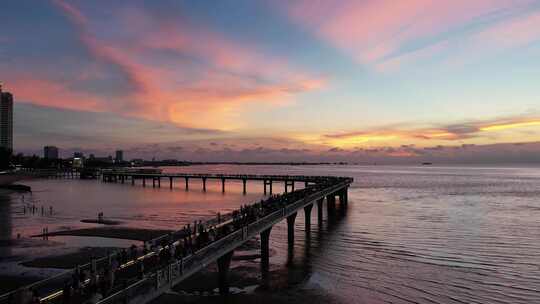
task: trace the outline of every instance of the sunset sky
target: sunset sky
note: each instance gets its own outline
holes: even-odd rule
[[[3,0],[0,10],[0,80],[15,97],[15,151],[40,154],[43,145],[57,145],[66,157],[74,151],[106,155],[122,148],[128,158],[173,158],[191,160],[256,161],[303,161],[398,162],[436,161],[447,162],[491,162],[540,161],[540,0],[459,0],[255,1],[249,0],[187,1],[64,1]]]

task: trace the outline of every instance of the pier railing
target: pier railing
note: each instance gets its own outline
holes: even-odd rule
[[[313,182],[322,181],[338,177],[324,176],[300,175],[266,175],[244,174],[219,174],[215,173],[211,174],[199,173],[143,173],[124,170],[105,169],[100,172],[105,179],[108,176],[120,176],[156,178],[160,177],[165,178],[171,177],[176,178],[201,178],[216,179],[257,180],[271,180],[282,181]]]

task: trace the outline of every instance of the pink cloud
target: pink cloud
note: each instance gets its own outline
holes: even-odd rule
[[[480,32],[474,36],[475,40],[488,44],[507,48],[510,47],[517,47],[526,45],[535,40],[540,40],[540,12],[535,12],[528,15],[513,19],[498,24],[485,30]]]
[[[399,1],[391,0],[369,0],[365,1],[346,1],[337,3],[321,1],[298,1],[285,8],[292,19],[313,31],[320,37],[343,51],[361,64],[376,65],[386,60],[390,57],[400,57],[402,48],[421,40],[429,46],[438,35],[463,30],[467,24],[475,22],[491,14],[514,10],[533,2],[529,0],[479,0],[475,1],[461,0],[448,1],[420,0]],[[529,28],[525,33],[535,32]],[[519,28],[526,25],[515,25]],[[528,35],[523,39],[529,39]],[[433,51],[438,51],[435,47]]]
[[[92,31],[96,25],[78,9],[64,1],[56,0],[55,4],[75,25],[81,42],[95,59],[105,64],[117,67],[132,85],[134,89],[121,98],[110,100],[103,98],[96,103],[96,109],[132,115],[149,119],[170,121],[183,125],[199,127],[230,128],[239,126],[238,114],[251,104],[264,104],[277,106],[289,103],[296,94],[321,88],[327,83],[323,77],[310,75],[293,67],[282,59],[264,54],[255,47],[228,39],[204,28],[193,28],[174,20],[147,15],[144,11],[132,9],[121,12],[115,12],[118,16],[112,22],[125,30],[123,34],[128,37],[138,39],[113,39],[100,37]],[[203,67],[194,71],[186,62],[170,60],[156,64],[152,60],[155,51],[171,51],[189,58],[198,58],[207,64]],[[70,107],[74,101],[67,99],[59,99],[55,104]],[[92,75],[86,71],[83,71],[83,75]],[[64,93],[61,97],[70,96]]]
[[[69,3],[62,0],[53,0],[52,3],[61,9],[71,20],[74,24],[76,24],[81,27],[86,26],[87,22],[87,20],[80,11],[70,4]]]
[[[46,106],[71,109],[75,110],[98,111],[104,111],[102,100],[89,94],[70,90],[65,84],[36,78],[30,75],[12,75],[9,85],[11,91],[16,92],[16,96],[17,100],[30,101],[35,104]]]

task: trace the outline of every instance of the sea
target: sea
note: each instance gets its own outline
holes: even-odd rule
[[[380,166],[324,165],[294,166],[202,165],[182,167],[163,167],[164,172],[317,175],[349,176],[355,179],[349,191],[349,205],[336,215],[330,217],[324,208],[323,221],[319,222],[314,207],[309,235],[305,230],[303,211],[299,213],[296,222],[294,251],[292,255],[287,251],[287,231],[285,222],[272,229],[270,244],[273,254],[270,260],[272,270],[298,269],[302,276],[290,288],[315,291],[327,295],[331,303],[540,303],[540,168],[536,166]],[[42,232],[45,227],[50,231],[92,227],[97,224],[81,223],[82,219],[95,219],[100,211],[108,219],[121,222],[121,226],[154,229],[177,229],[193,220],[209,218],[264,198],[262,182],[248,181],[247,194],[242,194],[242,183],[227,181],[226,192],[222,194],[220,182],[208,182],[207,191],[203,193],[201,180],[190,180],[189,190],[185,189],[184,180],[176,180],[173,189],[169,189],[169,182],[164,180],[160,188],[152,186],[151,181],[143,188],[139,180],[136,185],[76,179],[36,179],[22,182],[32,187],[32,193],[0,193],[0,271],[9,274],[33,271],[18,264],[22,261],[86,246],[128,246],[135,241],[88,237],[55,237],[37,242],[10,242],[17,239],[25,240]],[[283,185],[276,183],[273,188],[275,193],[284,191]],[[41,275],[53,274],[55,269],[41,270]],[[282,271],[284,277],[291,272]]]

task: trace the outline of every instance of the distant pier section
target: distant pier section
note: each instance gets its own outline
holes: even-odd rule
[[[162,181],[168,182],[168,186],[172,189],[175,185],[174,180],[180,180],[184,181],[184,187],[187,191],[190,187],[190,180],[202,180],[202,190],[206,192],[207,180],[217,180],[221,182],[221,189],[224,193],[226,189],[226,181],[231,180],[242,181],[244,195],[247,191],[247,185],[248,181],[262,181],[264,186],[264,194],[273,194],[273,188],[276,183],[280,183],[284,185],[284,193],[295,191],[295,185],[299,183],[307,187],[329,178],[322,176],[305,176],[283,175],[253,175],[231,174],[204,174],[182,173],[162,173],[159,171],[151,171],[154,169],[133,170],[103,170],[101,174],[103,182],[130,183],[134,185],[138,183],[145,187],[151,182],[152,187],[161,187]]]

